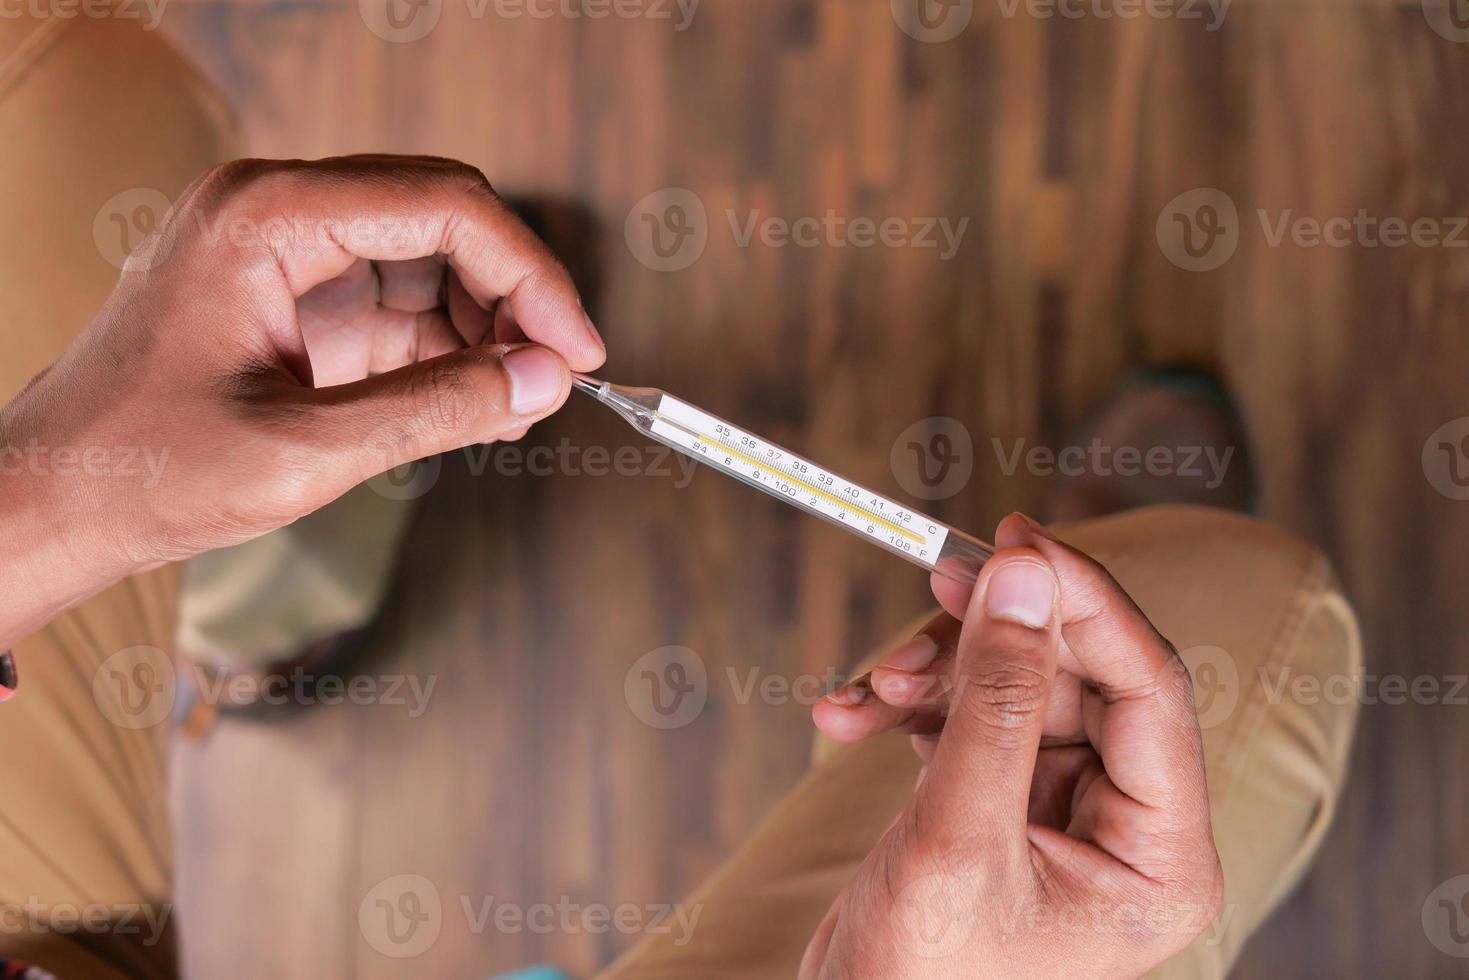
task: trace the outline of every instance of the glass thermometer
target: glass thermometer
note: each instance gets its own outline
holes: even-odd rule
[[[612,409],[639,431],[702,463],[742,481],[808,513],[843,528],[924,568],[970,587],[975,582],[979,566],[994,553],[991,546],[933,518],[908,508],[790,451],[658,389],[615,385],[582,375],[574,375],[574,386]]]

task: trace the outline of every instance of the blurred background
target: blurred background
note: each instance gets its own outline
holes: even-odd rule
[[[666,388],[984,537],[1007,511],[1037,506],[1045,475],[1004,465],[1014,442],[1055,447],[1129,366],[1186,360],[1215,367],[1236,387],[1254,434],[1263,515],[1319,543],[1334,559],[1364,624],[1369,676],[1435,677],[1446,691],[1469,670],[1462,567],[1469,544],[1469,457],[1438,457],[1443,442],[1469,452],[1469,231],[1469,9],[1416,3],[1254,2],[1059,7],[1039,0],[657,0],[621,5],[454,0],[176,3],[162,12],[161,31],[231,108],[239,154],[305,158],[366,151],[441,154],[478,164],[568,258],[609,344],[608,379]],[[663,465],[614,417],[579,397],[520,446],[636,448],[638,472],[591,477],[567,464],[511,477],[492,453],[450,455],[401,486],[419,505],[384,611],[357,642],[357,663],[437,683],[423,709],[326,705],[268,721],[224,717],[206,739],[180,741],[176,788],[186,966],[193,976],[326,975],[483,975],[543,961],[588,974],[636,937],[557,930],[476,936],[456,914],[421,958],[395,961],[365,940],[357,916],[365,895],[391,875],[424,875],[445,896],[642,906],[676,902],[734,848],[806,768],[811,690],[750,695],[752,680],[832,677],[929,605],[925,576],[906,564],[728,480]],[[1429,942],[1420,915],[1432,889],[1469,869],[1469,691],[1428,704],[1366,704],[1343,809],[1311,877],[1245,953],[1238,976],[1462,976],[1463,963]],[[649,724],[626,683],[638,659],[667,645],[692,649],[708,674],[704,707],[676,729]],[[1380,221],[1429,219],[1437,237],[1383,245]],[[1361,214],[1380,225],[1325,240],[1308,223]],[[893,220],[891,240],[859,247],[850,236],[852,219]],[[907,454],[910,432],[945,432],[932,459]],[[822,228],[798,243],[765,229],[804,219]]]

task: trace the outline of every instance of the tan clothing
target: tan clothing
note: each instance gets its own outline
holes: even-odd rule
[[[1320,554],[1287,533],[1237,515],[1198,508],[1152,508],[1060,529],[1060,536],[1102,561],[1191,665],[1213,668],[1194,672],[1204,739],[1214,831],[1226,880],[1225,910],[1214,927],[1154,975],[1171,978],[1222,977],[1250,934],[1299,880],[1329,826],[1343,780],[1358,707],[1354,699],[1324,698],[1313,704],[1281,695],[1281,681],[1301,677],[1359,679],[1362,658],[1355,622]],[[791,976],[821,917],[911,793],[919,766],[905,736],[891,735],[857,745],[818,744],[812,770],[736,854],[686,904],[702,906],[698,933],[680,949],[667,937],[651,936],[611,967],[605,980]]]
[[[180,606],[177,568],[119,583],[16,646],[20,693],[0,709],[0,738],[8,751],[0,803],[0,925],[0,951],[68,977],[171,976],[178,971],[166,789],[172,654]],[[1275,696],[1283,673],[1357,677],[1361,657],[1354,621],[1317,552],[1283,532],[1237,516],[1169,507],[1071,527],[1063,536],[1101,558],[1198,670],[1215,832],[1225,869],[1227,927],[1209,932],[1159,974],[1210,978],[1224,972],[1249,934],[1300,877],[1325,832],[1342,784],[1357,704]],[[123,21],[0,21],[0,141],[26,150],[0,157],[0,318],[0,398],[8,399],[58,354],[100,305],[116,277],[114,241],[151,196],[127,193],[147,188],[169,198],[225,153],[219,106],[159,38]],[[849,747],[818,746],[810,774],[692,901],[703,905],[699,930],[685,947],[655,936],[625,955],[606,975],[617,978],[790,977],[819,918],[911,790],[917,765],[904,739],[892,736]],[[263,593],[250,590],[335,535],[280,537],[200,564],[201,590],[184,630],[223,659],[356,624],[376,605],[391,540],[377,545],[375,574],[341,589],[328,623],[255,616]],[[342,581],[325,558],[293,587],[309,596]],[[238,625],[253,618],[272,620],[271,634],[245,637]],[[343,510],[302,525],[309,528],[362,520]],[[104,917],[99,928],[78,927],[88,914]]]

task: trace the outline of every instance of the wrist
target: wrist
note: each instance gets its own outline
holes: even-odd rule
[[[0,593],[7,597],[0,611],[0,651],[35,631],[55,616],[135,570],[125,554],[114,545],[114,530],[101,512],[105,496],[81,467],[56,466],[58,458],[66,461],[76,450],[45,446],[40,438],[24,436],[13,405],[0,412],[0,538],[6,550],[0,563]]]

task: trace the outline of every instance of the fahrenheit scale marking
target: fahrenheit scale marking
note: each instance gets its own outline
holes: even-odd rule
[[[654,434],[709,463],[809,511],[856,530],[882,546],[913,557],[930,566],[937,561],[949,529],[805,459],[666,394],[661,399],[651,429]]]

